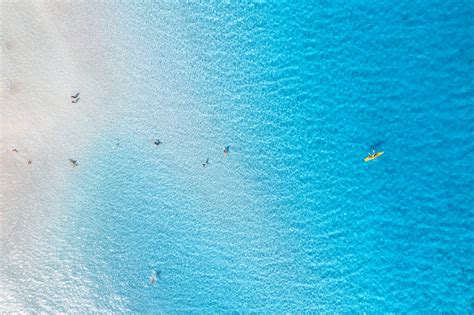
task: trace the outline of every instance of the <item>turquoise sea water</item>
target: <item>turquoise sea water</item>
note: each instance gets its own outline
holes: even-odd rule
[[[126,31],[116,65],[123,68],[123,77],[116,80],[122,92],[109,99],[113,126],[93,140],[94,151],[81,159],[81,168],[73,174],[76,194],[68,205],[67,225],[61,235],[65,254],[72,249],[81,255],[82,268],[71,272],[79,279],[84,273],[95,293],[93,307],[100,309],[137,313],[172,312],[299,312],[306,311],[348,313],[357,312],[474,313],[474,196],[472,192],[474,181],[473,3],[469,1],[296,2],[190,2],[155,4],[146,1],[117,4],[117,22]],[[362,161],[371,149],[386,151],[383,156],[369,164]],[[156,285],[150,285],[148,279],[153,270],[160,271]],[[223,147],[230,144],[230,154],[224,158]],[[151,141],[157,137],[164,143],[157,147]],[[209,156],[209,166],[201,166]]]

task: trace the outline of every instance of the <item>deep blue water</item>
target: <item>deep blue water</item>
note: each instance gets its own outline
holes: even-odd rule
[[[81,201],[74,205],[65,239],[83,255],[85,270],[98,290],[96,307],[113,310],[118,300],[122,301],[119,309],[143,313],[187,311],[198,312],[357,312],[474,313],[474,194],[474,113],[473,66],[474,54],[473,1],[383,1],[305,2],[190,2],[155,4],[146,1],[121,4],[116,10],[125,33],[122,53],[115,61],[125,72],[118,82],[123,89],[117,99],[114,127],[94,141],[96,150],[84,161],[79,177]],[[381,158],[366,164],[362,160],[372,149],[386,151]],[[147,280],[153,270],[160,271],[157,283],[151,286]],[[224,157],[223,146],[230,145],[230,156]],[[157,147],[150,142],[157,137],[164,143]],[[208,156],[211,163],[206,167],[201,166]]]

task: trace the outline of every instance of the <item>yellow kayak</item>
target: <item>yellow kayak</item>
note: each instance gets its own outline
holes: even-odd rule
[[[380,151],[382,152],[378,152],[368,156],[363,160],[366,162],[367,162],[375,159],[385,153],[383,152],[385,151]]]

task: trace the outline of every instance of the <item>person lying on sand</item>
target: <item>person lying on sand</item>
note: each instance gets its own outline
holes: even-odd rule
[[[69,160],[69,161],[72,165],[74,167],[78,166],[78,164],[76,160],[70,159]]]

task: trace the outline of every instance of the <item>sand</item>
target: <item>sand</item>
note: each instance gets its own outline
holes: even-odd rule
[[[29,251],[43,245],[40,237],[42,229],[49,228],[48,224],[61,208],[68,208],[60,203],[64,184],[74,177],[91,148],[90,144],[95,135],[101,132],[101,104],[104,100],[106,88],[99,88],[101,83],[107,87],[112,85],[112,80],[106,80],[103,74],[108,65],[100,63],[101,53],[106,55],[106,42],[100,39],[105,35],[92,31],[105,20],[92,15],[100,8],[100,4],[94,7],[83,2],[76,3],[36,1],[4,1],[0,4],[1,22],[0,135],[0,279],[0,311],[25,311],[26,305],[34,308],[42,305],[30,305],[31,301],[19,298],[24,285],[38,291],[48,280],[51,287],[62,279],[42,279],[34,285],[29,280],[35,273],[34,268],[29,275],[24,267],[32,264]],[[81,93],[77,105],[71,102],[71,94]],[[73,168],[69,159],[78,160],[78,168]],[[44,253],[54,253],[54,248],[45,248]],[[75,300],[87,306],[87,301]],[[41,299],[36,299],[37,303],[41,304]],[[87,291],[82,295],[87,298]]]
[[[74,158],[85,143],[80,134],[88,131],[86,111],[80,109],[81,103],[72,104],[70,96],[82,87],[77,85],[80,80],[75,59],[68,47],[68,43],[57,30],[48,14],[48,10],[44,2],[3,2],[2,7],[2,53],[0,149],[1,183],[1,234],[2,244],[8,248],[10,237],[15,237],[15,227],[24,217],[16,214],[23,211],[34,193],[44,189],[35,184],[38,180],[46,177],[51,178],[48,182],[52,185],[63,176],[68,168],[68,158]]]

